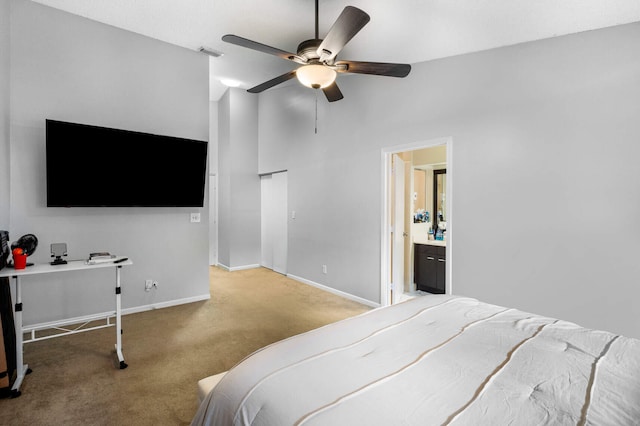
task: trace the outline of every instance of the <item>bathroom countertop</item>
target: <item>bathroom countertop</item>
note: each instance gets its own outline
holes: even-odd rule
[[[413,238],[413,242],[417,244],[429,245],[440,246],[446,247],[446,241],[442,240],[428,240],[427,236],[421,237],[423,236],[418,236]]]

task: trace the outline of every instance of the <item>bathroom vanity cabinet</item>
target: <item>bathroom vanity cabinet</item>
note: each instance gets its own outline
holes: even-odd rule
[[[445,294],[446,251],[446,247],[441,245],[423,244],[416,243],[414,246],[414,277],[417,289],[431,293],[438,294]]]

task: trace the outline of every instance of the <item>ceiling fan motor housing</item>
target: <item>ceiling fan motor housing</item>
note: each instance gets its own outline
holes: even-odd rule
[[[312,39],[301,42],[298,46],[297,51],[297,55],[303,58],[308,62],[318,62],[319,56],[317,52],[318,48],[323,40],[321,39]]]

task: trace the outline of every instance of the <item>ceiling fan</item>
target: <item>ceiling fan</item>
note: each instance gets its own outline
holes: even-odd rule
[[[336,60],[336,57],[344,47],[370,20],[370,16],[362,10],[352,6],[347,6],[336,20],[324,39],[319,39],[318,10],[318,0],[315,0],[315,38],[303,41],[299,45],[295,54],[238,36],[229,34],[222,37],[223,41],[272,55],[300,64],[298,68],[249,89],[249,93],[258,93],[296,77],[305,86],[316,89],[322,89],[328,101],[333,102],[342,99],[343,95],[335,81],[338,73],[350,73],[397,77],[406,77],[412,68],[409,64],[386,63],[376,62],[361,62],[345,60]]]

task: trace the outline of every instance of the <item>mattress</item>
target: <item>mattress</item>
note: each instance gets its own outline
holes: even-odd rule
[[[584,328],[572,323],[482,302],[476,299],[446,295],[428,295],[372,311],[275,343],[256,352],[228,371],[202,402],[193,420],[193,425],[489,425],[638,425],[640,421],[640,340]]]

